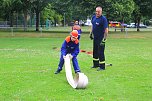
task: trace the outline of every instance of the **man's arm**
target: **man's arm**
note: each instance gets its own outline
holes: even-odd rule
[[[68,42],[64,41],[61,48],[61,53],[64,57],[66,54],[66,47],[67,43]]]
[[[108,33],[109,31],[107,27],[105,30],[104,37],[104,39],[107,39]]]
[[[92,31],[92,27],[93,28],[91,24],[90,35],[89,36],[91,40],[94,39]]]
[[[104,35],[103,39],[107,39],[109,29],[108,31],[108,22],[106,18],[104,16],[104,26],[103,26],[105,30],[104,33]]]

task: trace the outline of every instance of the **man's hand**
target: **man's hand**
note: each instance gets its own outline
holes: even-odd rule
[[[64,54],[63,56],[64,60],[66,57]]]
[[[106,41],[107,40],[103,38],[100,44],[100,46],[104,46]]]
[[[89,36],[91,40],[95,39],[93,37],[93,33],[91,32]]]
[[[70,54],[69,56],[71,60],[73,58],[74,57]]]

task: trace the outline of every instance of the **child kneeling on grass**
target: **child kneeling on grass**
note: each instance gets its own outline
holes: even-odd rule
[[[70,34],[70,36],[67,36],[62,45],[61,49],[61,53],[60,62],[59,62],[57,71],[55,71],[55,74],[61,73],[59,72],[61,71],[64,64],[64,58],[65,58],[67,54],[71,54],[71,57],[70,57],[72,60],[73,65],[75,72],[76,73],[81,72],[79,67],[77,59],[77,55],[79,54],[79,44],[78,35],[78,31],[77,30],[73,30]]]

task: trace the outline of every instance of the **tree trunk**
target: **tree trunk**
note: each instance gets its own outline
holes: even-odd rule
[[[9,16],[10,22],[10,27],[13,27],[13,11],[11,11]]]
[[[138,17],[137,20],[137,31],[140,31],[139,24],[140,26],[140,17]]]
[[[54,26],[55,28],[57,23],[56,18],[54,18]]]
[[[36,10],[36,31],[39,31],[39,12],[40,14],[39,10]]]
[[[24,31],[27,31],[27,10],[25,10],[24,13]]]

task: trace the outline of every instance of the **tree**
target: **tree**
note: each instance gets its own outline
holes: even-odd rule
[[[40,17],[40,13],[48,4],[49,2],[50,4],[51,0],[32,0],[32,7],[34,10],[36,14],[36,31],[39,31],[39,23]]]
[[[47,4],[49,5],[44,8],[44,9],[41,13],[41,23],[43,23],[44,24],[47,18],[48,19],[50,20],[52,24],[54,24],[55,27],[56,25],[56,24],[61,22],[62,18],[62,15],[61,15],[55,12],[57,11],[53,10],[51,4]]]
[[[3,5],[3,0],[0,0],[0,17],[1,19],[3,13],[2,10],[3,12],[2,8],[3,10],[2,3]]]
[[[116,19],[112,19],[115,20],[122,22],[123,24],[127,18],[131,18],[131,15],[134,9],[134,1],[132,0],[124,0],[126,1],[118,0],[112,0],[112,7],[114,10],[114,12],[111,12],[112,16]]]
[[[4,16],[4,17],[9,19],[10,21],[10,26],[13,27],[13,15],[14,11],[19,11],[21,9],[19,5],[21,5],[21,4],[20,0],[4,0],[2,6],[2,7],[4,11],[3,10]],[[8,14],[8,12],[9,12],[9,13]]]
[[[137,31],[140,31],[139,27],[141,20],[143,16],[148,17],[150,18],[152,14],[152,2],[151,4],[152,0],[134,0],[136,8],[135,9],[133,13],[134,22],[137,23]]]
[[[31,1],[29,0],[21,0],[22,9],[24,14],[24,31],[28,30],[27,29],[27,19],[28,11],[31,10]]]
[[[72,13],[74,10],[70,7],[73,6],[72,2],[71,4],[72,0],[57,0],[53,2],[52,5],[52,9],[54,9],[55,10],[57,14],[62,15],[62,19],[63,18],[65,17],[66,19],[65,20],[66,22],[65,23],[69,23],[67,22],[71,21],[72,17]],[[64,25],[64,21],[63,22],[64,18],[62,21],[62,25]]]

